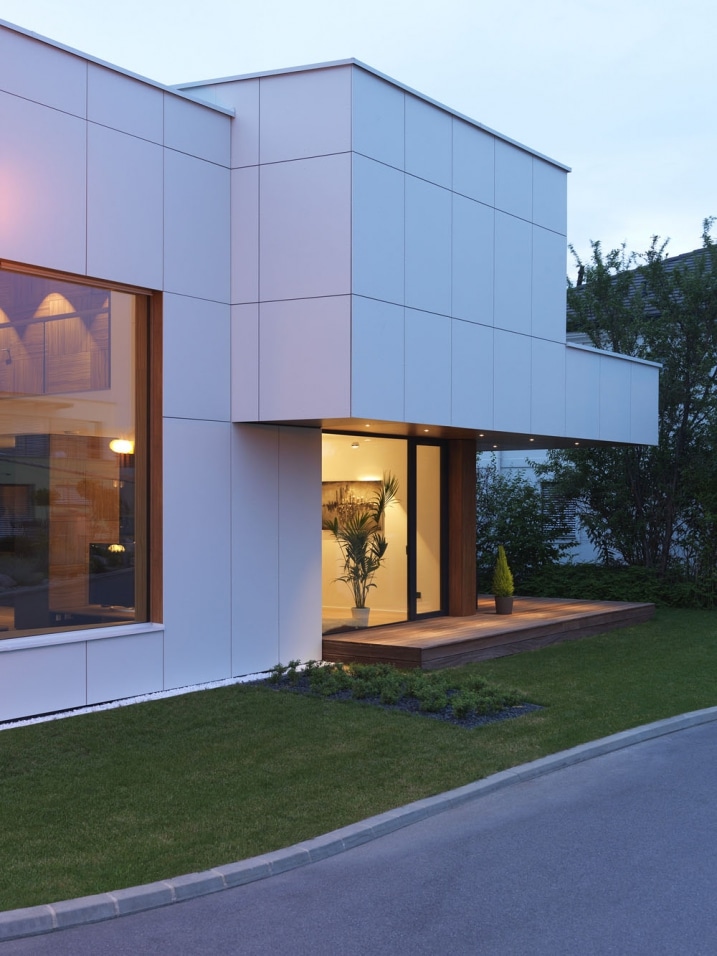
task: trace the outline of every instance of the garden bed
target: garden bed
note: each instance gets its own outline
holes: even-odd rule
[[[503,690],[477,675],[457,677],[442,672],[402,671],[388,664],[337,664],[309,661],[302,667],[300,661],[290,661],[288,665],[276,665],[267,678],[259,683],[278,691],[315,696],[334,701],[359,701],[368,705],[447,722],[466,728],[473,728],[523,715],[541,709],[539,705],[529,701],[517,691]]]

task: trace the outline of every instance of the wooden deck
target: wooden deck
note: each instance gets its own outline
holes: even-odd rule
[[[375,663],[384,662],[405,668],[419,667],[428,670],[504,656],[644,622],[652,617],[655,609],[652,603],[599,602],[516,597],[512,616],[495,615],[493,598],[480,597],[476,614],[469,617],[444,617],[324,635],[323,641],[323,659],[333,661]]]

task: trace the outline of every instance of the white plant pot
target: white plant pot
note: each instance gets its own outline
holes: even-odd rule
[[[354,607],[351,609],[353,626],[357,628],[368,626],[370,608],[360,608]]]

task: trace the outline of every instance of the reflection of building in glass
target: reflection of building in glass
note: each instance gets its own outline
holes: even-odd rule
[[[135,538],[135,471],[133,454],[118,454],[109,449],[119,424],[134,435],[135,382],[134,327],[140,297],[53,278],[0,269],[0,357],[0,392],[0,606],[1,626],[14,633],[96,623],[101,605],[103,622],[134,618],[135,600],[134,544]],[[115,544],[126,549],[122,573],[92,560],[92,549]],[[109,322],[113,300],[118,306],[113,331]],[[102,575],[101,588],[94,582]]]

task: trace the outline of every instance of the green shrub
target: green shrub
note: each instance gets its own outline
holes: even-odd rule
[[[675,574],[661,578],[654,569],[637,566],[607,566],[599,564],[586,563],[548,566],[533,573],[520,589],[520,594],[583,600],[604,600],[653,603],[659,606],[705,608],[717,608],[717,580],[703,578],[698,582],[684,579]]]
[[[328,698],[339,695],[346,696],[346,692],[356,700],[376,700],[386,706],[396,706],[404,702],[418,704],[419,710],[426,713],[448,712],[451,707],[455,716],[459,712],[466,716],[473,711],[483,714],[494,713],[523,699],[514,692],[504,692],[490,685],[488,681],[471,672],[464,672],[457,679],[455,673],[437,672],[425,672],[419,669],[401,670],[389,664],[339,664],[308,662],[302,673],[299,661],[290,661],[288,666],[277,664],[269,673],[268,682],[295,690],[303,674],[308,679],[309,691],[313,694]]]

